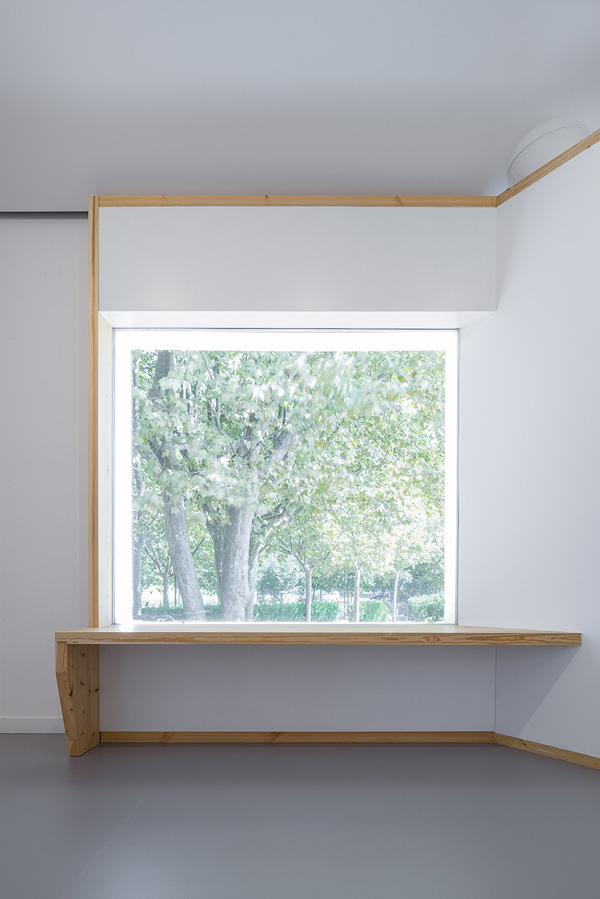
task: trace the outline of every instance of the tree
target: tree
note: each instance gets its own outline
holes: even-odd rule
[[[312,617],[312,578],[315,567],[324,563],[331,557],[331,548],[324,539],[324,529],[321,508],[305,503],[290,519],[288,526],[278,535],[277,545],[278,549],[294,558],[301,567],[305,577],[305,593],[306,621],[310,622]]]
[[[360,616],[360,592],[362,576],[366,568],[377,569],[384,565],[382,533],[383,525],[382,510],[379,503],[367,493],[353,493],[346,495],[334,513],[329,513],[327,525],[328,539],[332,547],[332,559],[339,564],[349,566],[352,570],[354,577],[354,589],[352,619],[358,623]]]
[[[419,499],[413,501],[402,509],[397,522],[386,536],[386,566],[392,570],[394,577],[392,592],[391,612],[392,622],[400,618],[406,620],[408,616],[407,597],[401,615],[398,614],[398,592],[400,584],[406,585],[413,580],[412,570],[417,564],[438,554],[440,547],[443,543],[443,519],[438,515],[428,513],[424,503]]]
[[[173,576],[173,566],[167,543],[164,537],[164,520],[159,521],[159,513],[156,513],[146,529],[147,539],[144,549],[144,556],[152,570],[150,576],[145,579],[154,584],[159,581],[163,593],[162,604],[166,609],[169,605],[169,592],[171,580]]]
[[[256,583],[257,597],[270,597],[273,602],[282,600],[284,594],[292,593],[297,594],[298,590],[300,573],[295,559],[286,555],[269,552],[262,557]]]
[[[435,406],[443,367],[439,353],[316,353],[176,352],[161,350],[143,357],[137,394],[139,413],[137,448],[145,463],[145,473],[162,497],[169,552],[183,599],[186,617],[203,617],[202,595],[194,571],[185,507],[197,509],[211,537],[222,618],[232,620],[251,619],[259,557],[280,528],[299,524],[292,543],[297,547],[308,522],[300,516],[303,506],[326,508],[342,490],[352,508],[353,533],[362,539],[371,526],[364,503],[366,476],[381,479],[384,471],[398,475],[407,490],[427,489],[426,476],[435,468],[427,443],[436,440]]]
[[[173,352],[159,351],[156,356],[152,383],[146,391],[141,387],[141,366],[138,372],[140,383],[134,395],[138,402],[138,416],[134,450],[143,455],[160,491],[170,563],[180,588],[185,617],[189,619],[201,619],[205,617],[203,598],[196,575],[185,512],[184,493],[180,488],[186,480],[186,473],[178,456],[175,444],[171,436],[173,427],[177,428],[177,423],[170,414],[175,397],[174,392],[169,386],[162,385],[174,363]]]
[[[394,619],[398,583],[403,569],[409,561],[409,550],[414,555],[431,517],[438,519],[443,501],[443,420],[440,415],[442,378],[434,360],[416,358],[422,367],[413,372],[411,389],[398,403],[386,404],[379,414],[368,416],[353,424],[338,451],[343,457],[347,477],[338,485],[335,509],[328,517],[329,540],[338,563],[349,565],[354,573],[353,619],[359,621],[361,579],[365,570],[383,571],[394,565],[395,577],[391,612]]]

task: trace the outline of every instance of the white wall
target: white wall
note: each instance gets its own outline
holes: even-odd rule
[[[349,327],[348,316],[377,313],[488,313],[495,310],[495,209],[486,208],[223,207],[100,208],[100,310],[104,312],[215,312],[226,310],[242,315],[259,311],[274,313],[341,313]]]
[[[495,309],[495,209],[187,207],[149,208],[101,208],[100,213],[100,308],[114,324],[124,322],[117,313],[168,313],[202,313],[196,324],[214,323],[225,310],[230,325],[256,325],[261,311],[260,324],[272,324],[275,313],[282,324],[347,326],[391,323],[396,313],[413,315],[401,323],[416,326],[454,324],[442,316],[466,311],[471,319]],[[108,730],[487,730],[493,721],[494,652],[490,649],[386,648],[261,647],[163,648],[147,652],[119,648],[103,652],[102,727]]]
[[[600,517],[597,510],[600,497],[600,145],[596,145],[498,208],[498,312],[486,321],[463,331],[461,345],[461,401],[459,611],[461,623],[582,630],[583,647],[544,649],[511,647],[498,649],[496,731],[600,756],[600,577]]]
[[[596,560],[599,546],[598,393],[599,258],[600,148],[596,145],[497,210],[499,233],[499,309],[495,315],[463,332],[461,355],[461,483],[459,611],[462,623],[582,629],[584,647],[498,649],[496,730],[600,756],[600,721],[597,692],[600,676],[600,609]],[[0,728],[43,729],[58,717],[53,658],[53,630],[86,624],[86,226],[84,220],[7,218],[0,220],[0,297],[3,311],[2,354],[8,373],[3,396],[7,439],[2,442],[2,551]],[[327,729],[397,729],[488,729],[492,728],[494,650],[485,647],[337,648],[335,653],[321,647],[155,647],[110,647],[103,652],[103,728],[159,729]],[[151,677],[162,702],[152,704],[142,682]],[[269,690],[269,705],[258,704],[255,686]],[[374,682],[382,690],[378,706],[371,702]],[[170,664],[176,652],[182,668]]]
[[[35,731],[62,729],[55,679],[53,634],[56,629],[87,624],[87,297],[87,223],[85,218],[11,216],[0,218],[0,276],[2,387],[2,439],[0,443],[1,500],[0,505],[0,730]]]
[[[196,731],[352,731],[493,730],[494,652],[493,647],[411,646],[204,646],[112,647],[102,648],[101,722],[103,730]]]
[[[87,230],[85,220],[10,217],[0,220],[0,293],[4,317],[0,337],[11,383],[3,393],[8,439],[2,442],[2,549],[0,730],[43,730],[58,727],[59,708],[54,676],[53,631],[87,625],[87,458],[86,451],[87,407]],[[103,729],[260,730],[340,729],[357,730],[490,730],[493,722],[494,649],[486,647],[183,647],[106,647],[102,653],[102,725]]]

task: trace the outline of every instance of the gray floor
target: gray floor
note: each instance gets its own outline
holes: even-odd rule
[[[102,745],[79,759],[68,759],[63,736],[3,734],[0,738],[0,893],[3,899],[205,899],[375,899],[391,897],[439,899],[597,899],[600,895],[600,772],[492,745],[268,746]]]

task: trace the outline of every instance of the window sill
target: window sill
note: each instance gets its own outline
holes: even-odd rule
[[[71,644],[265,644],[362,645],[581,645],[581,633],[541,630],[493,628],[458,625],[400,624],[327,624],[311,625],[304,623],[247,623],[219,622],[184,624],[144,623],[117,625],[56,632],[56,642]]]

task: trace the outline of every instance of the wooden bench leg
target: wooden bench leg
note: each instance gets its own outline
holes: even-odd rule
[[[69,755],[80,756],[100,742],[99,699],[99,646],[93,645],[69,644],[65,642],[56,642],[56,675]]]

